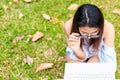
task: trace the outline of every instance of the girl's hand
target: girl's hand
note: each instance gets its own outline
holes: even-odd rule
[[[72,48],[71,49],[75,52],[76,52],[80,49],[80,45],[81,39],[80,38],[80,34],[76,33],[72,33],[69,37],[68,42],[68,46]]]

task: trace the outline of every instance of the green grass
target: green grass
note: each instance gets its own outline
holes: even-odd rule
[[[41,80],[45,78],[48,78],[48,80],[52,80],[60,78],[62,79],[63,78],[65,62],[64,61],[58,62],[58,58],[62,56],[65,56],[65,49],[67,45],[67,43],[65,39],[65,35],[64,31],[62,27],[64,22],[66,21],[74,15],[75,11],[71,11],[66,8],[68,8],[70,4],[75,3],[80,5],[85,3],[89,3],[96,4],[98,7],[103,6],[101,9],[104,15],[105,19],[106,19],[112,23],[113,23],[116,32],[115,47],[118,56],[119,53],[120,55],[120,35],[120,16],[112,12],[115,8],[119,8],[120,10],[120,1],[118,0],[112,1],[114,0],[106,0],[102,1],[98,0],[37,0],[30,3],[27,3],[22,0],[21,0],[17,3],[14,3],[11,5],[8,3],[13,1],[11,0],[1,0],[0,3],[0,80],[23,80],[27,79],[32,80]],[[36,31],[40,31],[40,32],[44,33],[45,36],[41,39],[36,42],[28,41],[27,42],[28,36],[29,35],[33,35]],[[54,63],[53,68],[42,71],[36,73],[35,70],[41,63],[45,63],[48,62]],[[29,65],[24,63],[23,59],[26,58],[27,54],[28,55],[34,60],[33,64]],[[18,35],[23,35],[25,36],[23,40],[18,41],[16,45],[12,44],[12,40],[17,36],[20,36]],[[50,48],[51,48],[53,52],[53,55],[51,56],[46,57],[43,55],[45,51]],[[43,13],[50,15],[51,19],[50,21],[45,20],[42,16]],[[116,74],[116,78],[120,78],[120,68],[118,68],[117,69]],[[1,7],[6,4],[9,8],[6,12],[5,10]],[[25,14],[23,18],[19,18],[19,16],[20,12],[21,13]],[[118,66],[119,67],[120,67],[120,57],[117,58]],[[108,6],[105,8],[103,7]]]

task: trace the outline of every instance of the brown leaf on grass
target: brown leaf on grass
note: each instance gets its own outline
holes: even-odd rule
[[[28,3],[29,3],[33,1],[34,0],[23,0]]]
[[[5,11],[8,10],[8,6],[7,5],[3,5],[3,8]]]
[[[43,63],[37,67],[36,72],[50,68],[52,68],[53,64],[54,63]]]
[[[29,65],[33,63],[33,59],[29,56],[27,56],[27,57],[23,59],[24,63],[27,63]]]
[[[24,16],[23,13],[20,13],[19,16],[19,18],[22,18]]]
[[[112,11],[114,12],[112,13],[115,13],[119,15],[120,15],[120,9],[116,9]]]
[[[44,37],[44,34],[41,32],[37,32],[33,35],[32,40],[34,42],[43,37]]]
[[[44,54],[45,56],[52,55],[53,54],[52,49],[49,49],[45,51]]]
[[[42,14],[43,18],[47,20],[50,20],[50,16],[46,14]]]
[[[20,35],[18,36],[14,39],[13,39],[12,43],[15,44],[16,44],[16,42],[23,39],[24,37],[24,35]]]
[[[72,4],[67,8],[70,10],[76,10],[78,8],[78,4]]]

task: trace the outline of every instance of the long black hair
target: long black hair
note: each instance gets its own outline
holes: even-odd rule
[[[74,16],[72,26],[71,33],[76,32],[74,33],[79,33],[80,35],[79,28],[79,27],[83,27],[87,26],[90,27],[99,28],[100,32],[99,30],[99,35],[101,35],[99,38],[93,39],[94,38],[90,39],[90,40],[91,43],[89,44],[94,46],[92,47],[96,50],[94,51],[98,50],[99,45],[102,37],[104,26],[104,18],[102,13],[100,9],[96,6],[92,4],[84,4],[80,6],[77,10]],[[81,40],[81,45],[80,45],[82,48],[82,44],[83,40]]]

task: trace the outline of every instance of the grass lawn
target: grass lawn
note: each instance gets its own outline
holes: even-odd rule
[[[116,73],[116,78],[120,78],[120,35],[120,15],[114,14],[113,11],[115,8],[120,9],[120,1],[118,0],[34,0],[30,3],[28,3],[23,0],[18,0],[18,2],[13,2],[13,0],[0,0],[0,80],[49,80],[62,79],[64,74],[64,69],[65,63],[63,60],[59,60],[65,56],[65,49],[67,45],[67,42],[65,38],[65,33],[63,29],[63,24],[74,15],[75,11],[76,10],[68,10],[69,5],[74,3],[80,5],[86,3],[91,3],[96,5],[101,8],[105,18],[106,19],[114,25],[116,38],[115,39],[115,48],[117,55],[117,59],[118,67]],[[36,69],[41,63],[53,63],[53,67],[52,68],[37,72],[35,71]],[[29,39],[29,35],[33,35],[38,31],[44,33],[44,37],[40,39],[35,42],[33,42]],[[33,59],[33,63],[29,64],[31,65],[25,64],[24,59],[28,56],[29,56]],[[14,45],[12,42],[16,37],[21,35],[25,35],[23,39],[18,41]],[[44,19],[42,15],[44,13],[49,15],[51,19],[49,20]],[[46,56],[44,55],[47,50],[51,50],[47,53],[51,53],[53,55],[48,55]],[[4,10],[3,5],[7,5],[4,7],[8,10]],[[23,14],[23,17],[20,17],[20,14]],[[7,6],[8,8],[5,7]]]

